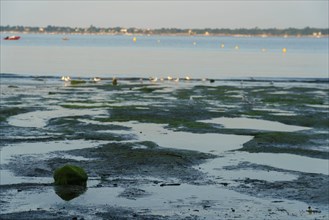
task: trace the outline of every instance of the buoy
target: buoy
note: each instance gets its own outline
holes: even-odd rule
[[[221,44],[220,47],[223,48],[226,46],[223,44]]]
[[[193,41],[193,45],[196,45],[198,43],[194,42]]]
[[[237,44],[235,47],[236,50],[239,50],[239,46]]]
[[[136,42],[137,40],[137,38],[135,36],[133,39],[133,42]]]
[[[286,47],[285,49],[284,47],[282,50],[283,53],[286,53],[287,51]]]

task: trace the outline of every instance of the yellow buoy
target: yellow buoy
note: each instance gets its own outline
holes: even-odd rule
[[[284,47],[282,50],[283,53],[286,53],[287,51],[286,47],[285,49]]]
[[[137,40],[137,38],[135,36],[133,39],[133,42],[136,42]]]

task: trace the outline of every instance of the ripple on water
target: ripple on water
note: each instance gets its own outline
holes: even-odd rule
[[[312,128],[307,127],[288,125],[278,122],[259,119],[247,118],[239,117],[241,118],[232,118],[222,117],[220,118],[216,118],[208,120],[200,120],[199,122],[209,123],[220,124],[224,126],[225,128],[234,129],[246,129],[259,130],[274,131],[291,132],[303,130],[308,130]]]
[[[56,109],[44,111],[36,111],[20,114],[10,117],[9,116],[8,122],[10,125],[20,127],[30,127],[41,128],[47,125],[47,123],[50,119],[59,117],[72,116],[78,116],[89,115],[93,116],[105,114],[107,113],[107,111],[99,109],[79,109],[79,111],[78,111],[74,109],[68,109],[60,107]]]

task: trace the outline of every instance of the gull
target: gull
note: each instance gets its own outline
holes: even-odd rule
[[[170,81],[173,80],[173,77],[169,76],[166,78]]]
[[[99,82],[101,79],[98,77],[94,77],[92,80],[95,82]]]
[[[191,78],[188,76],[185,77],[186,80],[190,80]]]
[[[173,81],[178,82],[179,82],[179,77],[178,77]]]
[[[194,101],[193,96],[190,96],[189,99],[188,104],[190,105],[194,103]]]
[[[72,79],[68,76],[62,76],[61,79],[62,81],[66,81],[67,82],[71,80]]]
[[[153,83],[157,82],[158,78],[156,76],[155,78],[151,77],[148,79]]]
[[[249,98],[247,95],[243,95],[242,97],[242,101],[246,104],[253,106],[255,103],[255,99],[252,99],[254,98],[250,96]]]

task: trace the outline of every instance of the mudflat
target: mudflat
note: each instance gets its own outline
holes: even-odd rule
[[[1,86],[0,124],[1,128],[1,182],[0,189],[1,219],[218,219],[328,219],[328,202],[328,175],[329,89],[325,80],[260,80],[256,79],[232,80],[182,80],[176,81],[127,78],[119,79],[117,85],[106,79],[96,82],[86,79],[81,79],[84,83],[72,84],[68,82],[64,83],[53,77],[22,77],[9,75],[4,77]],[[54,185],[53,174],[55,169],[66,164],[81,166],[88,174],[87,187],[59,187]]]

